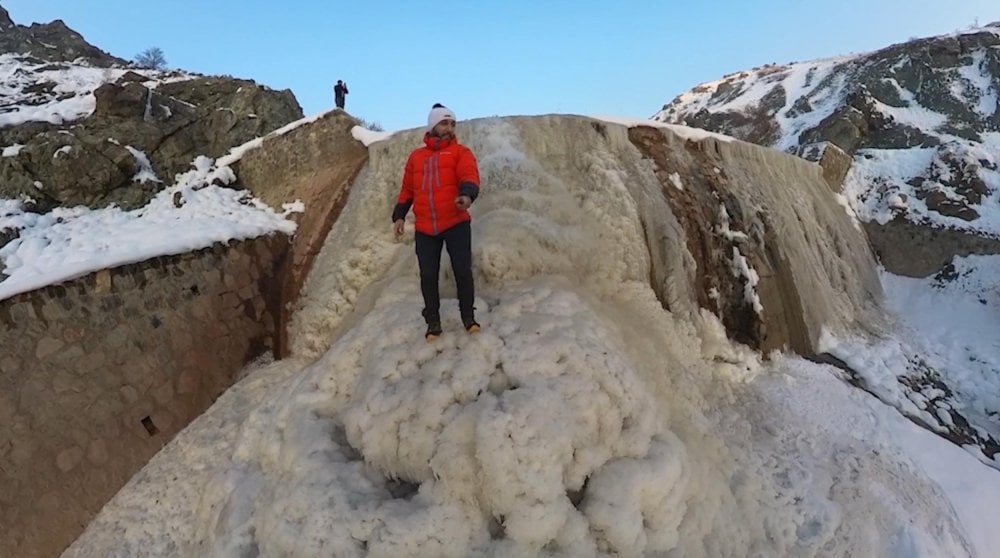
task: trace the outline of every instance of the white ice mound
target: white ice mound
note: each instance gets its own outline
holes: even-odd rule
[[[404,556],[535,555],[541,552],[577,556],[616,553],[634,555],[670,549],[678,540],[677,528],[686,508],[680,501],[685,472],[685,452],[677,437],[661,429],[651,392],[628,362],[609,331],[576,294],[556,288],[507,289],[491,312],[481,312],[486,303],[478,301],[485,330],[470,337],[456,325],[434,344],[413,333],[422,326],[404,302],[384,301],[338,342],[294,386],[257,410],[246,424],[236,454],[237,466],[203,498],[198,546],[213,555],[283,556],[308,549],[308,555],[365,556]]]

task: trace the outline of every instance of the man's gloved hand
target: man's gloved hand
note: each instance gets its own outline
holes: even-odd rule
[[[472,201],[470,197],[464,195],[460,195],[455,199],[455,203],[458,208],[462,210],[467,210],[471,207]]]

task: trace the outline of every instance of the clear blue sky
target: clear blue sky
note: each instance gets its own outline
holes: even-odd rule
[[[97,47],[128,60],[150,45],[163,48],[169,66],[206,74],[229,74],[280,89],[291,88],[308,116],[333,107],[332,84],[343,78],[350,87],[346,110],[391,130],[422,126],[432,103],[444,102],[462,118],[497,115],[561,113],[598,114],[647,118],[682,91],[725,74],[771,62],[790,62],[872,50],[914,37],[936,35],[1000,19],[1000,0],[839,0],[835,2],[804,2],[797,0],[630,1],[626,0],[472,0],[435,2],[360,0],[241,0],[0,0],[15,22],[22,25],[61,19]]]

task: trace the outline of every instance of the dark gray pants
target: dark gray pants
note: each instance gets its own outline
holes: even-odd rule
[[[455,277],[461,317],[474,318],[474,288],[471,252],[471,225],[467,221],[458,224],[434,236],[417,232],[415,236],[415,248],[420,271],[420,283],[425,306],[423,314],[427,321],[439,321],[440,315],[439,275],[442,249],[446,245]]]

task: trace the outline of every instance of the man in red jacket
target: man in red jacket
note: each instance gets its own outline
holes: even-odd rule
[[[392,216],[395,234],[399,236],[403,234],[405,217],[412,205],[415,217],[415,246],[420,272],[420,281],[424,304],[423,315],[427,324],[426,338],[431,341],[441,335],[440,302],[438,281],[442,248],[446,245],[455,277],[461,317],[464,326],[469,333],[476,333],[481,329],[474,316],[474,289],[471,252],[471,217],[468,210],[479,194],[479,174],[476,159],[470,149],[460,144],[455,136],[456,119],[452,110],[436,103],[430,112],[423,146],[414,150],[407,160],[400,193]]]

